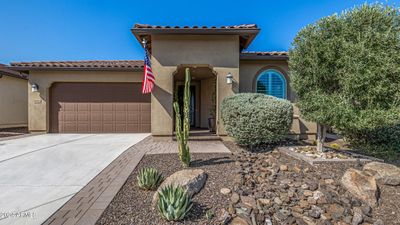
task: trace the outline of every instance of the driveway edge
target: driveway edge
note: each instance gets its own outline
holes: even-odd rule
[[[131,173],[135,168],[146,153],[146,148],[141,148],[139,144],[146,141],[149,137],[145,138],[145,139],[130,147],[114,160],[103,170],[75,195],[44,222],[45,225],[72,224],[77,224],[88,225],[95,224],[114,197],[124,184]]]

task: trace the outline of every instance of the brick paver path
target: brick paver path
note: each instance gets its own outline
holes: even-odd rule
[[[154,140],[151,136],[137,144],[132,146],[123,153],[110,164],[87,185],[74,196],[62,207],[47,220],[44,224],[49,225],[62,225],[73,224],[88,225],[95,224],[98,219],[128,178],[145,154],[160,154],[177,153],[177,143],[172,140],[166,140],[160,141]],[[191,153],[230,153],[230,151],[225,147],[221,141],[189,141]]]

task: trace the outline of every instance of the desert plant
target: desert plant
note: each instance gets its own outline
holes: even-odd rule
[[[400,108],[400,41],[400,12],[398,8],[377,4],[364,5],[345,12],[326,17],[300,31],[294,40],[293,45],[289,53],[289,63],[292,85],[298,96],[298,104],[302,114],[307,120],[335,128],[348,140],[360,147],[365,144],[369,146],[384,143],[385,147],[400,152],[399,140]],[[390,132],[375,133],[385,130]],[[323,133],[324,129],[318,129]]]
[[[190,69],[186,67],[185,72],[185,83],[184,87],[183,110],[183,119],[180,113],[179,105],[177,101],[173,102],[173,106],[175,113],[175,131],[178,144],[179,153],[179,157],[181,162],[184,167],[189,167],[190,161],[190,150],[188,144],[188,140],[190,128],[189,116],[190,104],[190,88],[191,82]]]
[[[169,221],[175,221],[182,220],[189,212],[192,207],[192,203],[191,196],[185,191],[183,187],[170,185],[163,188],[158,194],[158,202],[157,206],[160,213],[162,217]]]
[[[252,93],[241,93],[226,98],[222,101],[221,108],[221,117],[227,133],[235,139],[239,144],[252,146],[266,143],[268,144],[277,142],[285,138],[289,133],[292,124],[293,116],[293,109],[292,104],[288,101],[283,99],[279,99],[275,97],[262,94]]]
[[[160,185],[164,178],[163,177],[155,168],[144,168],[140,170],[138,175],[137,178],[138,185],[141,189],[150,190],[155,190]]]

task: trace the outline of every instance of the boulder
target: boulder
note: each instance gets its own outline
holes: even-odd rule
[[[199,169],[186,169],[184,170],[178,171],[166,178],[158,188],[156,192],[153,196],[153,206],[155,206],[158,199],[158,192],[159,192],[165,187],[171,185],[182,186],[187,192],[190,196],[192,196],[200,191],[203,187],[206,181],[207,175],[203,170]]]
[[[397,167],[393,165],[384,163],[376,162],[372,162],[365,165],[364,168],[365,171],[370,172],[374,175],[377,181],[387,185],[397,186],[400,185],[400,168]]]
[[[378,191],[375,178],[361,171],[351,168],[346,171],[343,176],[341,180],[342,186],[348,190],[355,197],[359,199],[367,204],[372,207],[377,205]]]

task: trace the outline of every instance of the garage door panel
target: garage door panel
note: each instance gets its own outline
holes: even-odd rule
[[[102,104],[102,111],[109,111],[113,112],[114,110],[114,104],[112,103],[106,103]]]
[[[90,103],[90,109],[92,112],[95,111],[101,111],[102,110],[102,106],[101,103]]]
[[[118,122],[126,122],[127,120],[127,112],[123,111],[124,112],[116,112],[115,115],[115,120]]]
[[[141,124],[141,128],[139,132],[148,132],[148,130],[151,130],[151,125],[149,124]]]
[[[120,133],[129,132],[150,132],[150,116],[151,112],[150,99],[150,95],[145,95],[141,94],[141,83],[56,83],[52,86],[50,95],[51,101],[51,115],[50,132],[77,133],[112,133],[116,132]]]
[[[127,127],[127,132],[137,133],[141,132],[139,124],[135,123],[137,124],[128,124]]]

